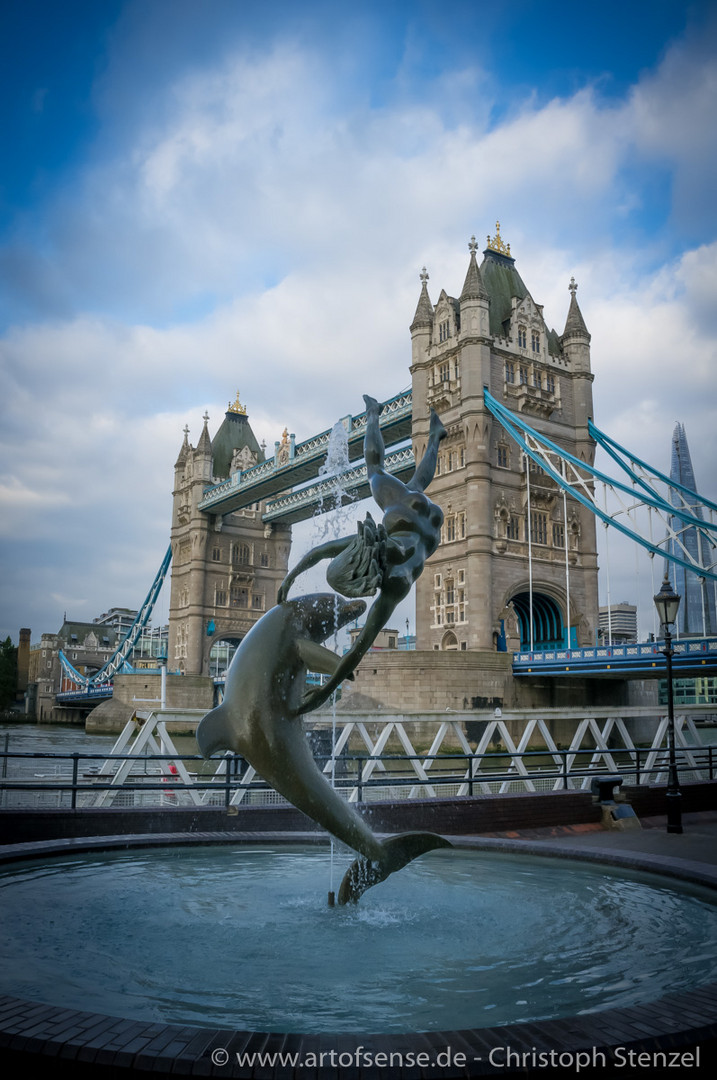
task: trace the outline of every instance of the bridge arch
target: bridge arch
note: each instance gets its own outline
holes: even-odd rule
[[[219,678],[224,676],[239,645],[252,627],[244,621],[244,625],[218,625],[211,619],[207,628],[203,652],[203,672],[214,678]]]
[[[208,665],[209,675],[215,678],[224,676],[239,645],[243,639],[244,634],[229,633],[215,635],[210,645],[208,657]]]
[[[532,646],[534,651],[543,651],[566,646],[565,633],[565,624],[562,609],[556,598],[543,588],[539,587],[532,590]],[[527,590],[521,590],[512,595],[510,599],[518,618],[521,650],[529,650],[531,646],[531,593]]]

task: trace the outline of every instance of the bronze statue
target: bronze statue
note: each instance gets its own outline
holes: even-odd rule
[[[316,765],[303,731],[299,715],[319,706],[345,678],[352,678],[355,668],[398,603],[406,596],[438,543],[444,514],[423,493],[435,471],[438,446],[446,432],[437,415],[432,412],[428,448],[408,485],[384,472],[384,445],[379,426],[379,404],[368,396],[365,453],[372,493],[384,513],[383,525],[376,526],[369,514],[359,526],[357,535],[321,545],[307,554],[281,584],[277,605],[266,613],[241,642],[227,673],[224,702],[201,720],[195,737],[205,758],[221,748],[240,753],[278,793],[360,854],[343,877],[338,897],[339,904],[357,900],[363,892],[426,851],[451,845],[437,834],[423,832],[407,833],[380,842],[355,810],[333,789]],[[367,609],[363,599],[342,600],[335,594],[315,594],[288,601],[288,589],[299,574],[327,557],[332,560],[326,579],[347,597],[378,594],[352,648],[341,658],[320,643]],[[331,676],[325,686],[304,695],[307,668]]]
[[[286,577],[279,590],[278,602],[284,601],[293,582],[300,574],[324,559],[332,559],[327,572],[327,582],[346,596],[373,595],[378,587],[378,596],[372,605],[364,625],[351,648],[342,658],[331,678],[321,687],[308,693],[299,711],[304,712],[315,709],[328,699],[341,682],[352,673],[400,602],[408,595],[413,584],[422,572],[425,562],[439,544],[443,512],[423,493],[435,474],[439,444],[447,433],[437,414],[432,409],[427,449],[408,484],[384,471],[385,448],[379,425],[380,407],[374,398],[364,395],[367,411],[367,423],[364,451],[372,494],[384,513],[383,524],[377,527],[370,515],[358,528],[358,535],[327,542],[309,551]]]

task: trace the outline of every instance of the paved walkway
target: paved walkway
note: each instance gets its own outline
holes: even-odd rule
[[[623,831],[605,829],[599,824],[592,824],[486,834],[486,835],[548,841],[563,844],[573,844],[580,847],[615,848],[625,851],[635,851],[667,857],[677,857],[717,865],[717,811],[683,814],[683,834],[668,833],[666,829],[666,817],[643,818],[641,822],[642,828]]]
[[[641,821],[642,828],[626,830],[606,830],[599,824],[580,825],[485,834],[471,837],[451,837],[455,845],[552,856],[602,862],[643,871],[654,872],[717,888],[717,811],[683,814],[683,834],[667,833],[665,817],[646,818]]]

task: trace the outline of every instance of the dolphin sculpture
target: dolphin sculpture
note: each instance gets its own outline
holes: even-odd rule
[[[438,834],[412,831],[380,842],[357,812],[334,790],[315,763],[300,720],[307,668],[330,675],[337,669],[341,658],[321,644],[326,638],[364,612],[366,605],[362,600],[345,600],[333,594],[314,594],[280,602],[258,621],[239,645],[227,673],[224,701],[201,720],[196,732],[198,746],[205,759],[222,748],[242,755],[273,788],[309,817],[361,855],[344,875],[338,894],[338,904],[357,901],[362,893],[428,850],[452,846]]]

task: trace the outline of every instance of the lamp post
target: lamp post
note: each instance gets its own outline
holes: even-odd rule
[[[683,833],[682,821],[681,794],[676,763],[674,710],[673,699],[672,659],[674,652],[670,628],[676,621],[681,597],[672,590],[666,569],[660,592],[653,598],[664,631],[665,649],[661,651],[666,658],[668,701],[668,746],[669,760],[668,783],[666,795],[667,803],[667,832]]]

